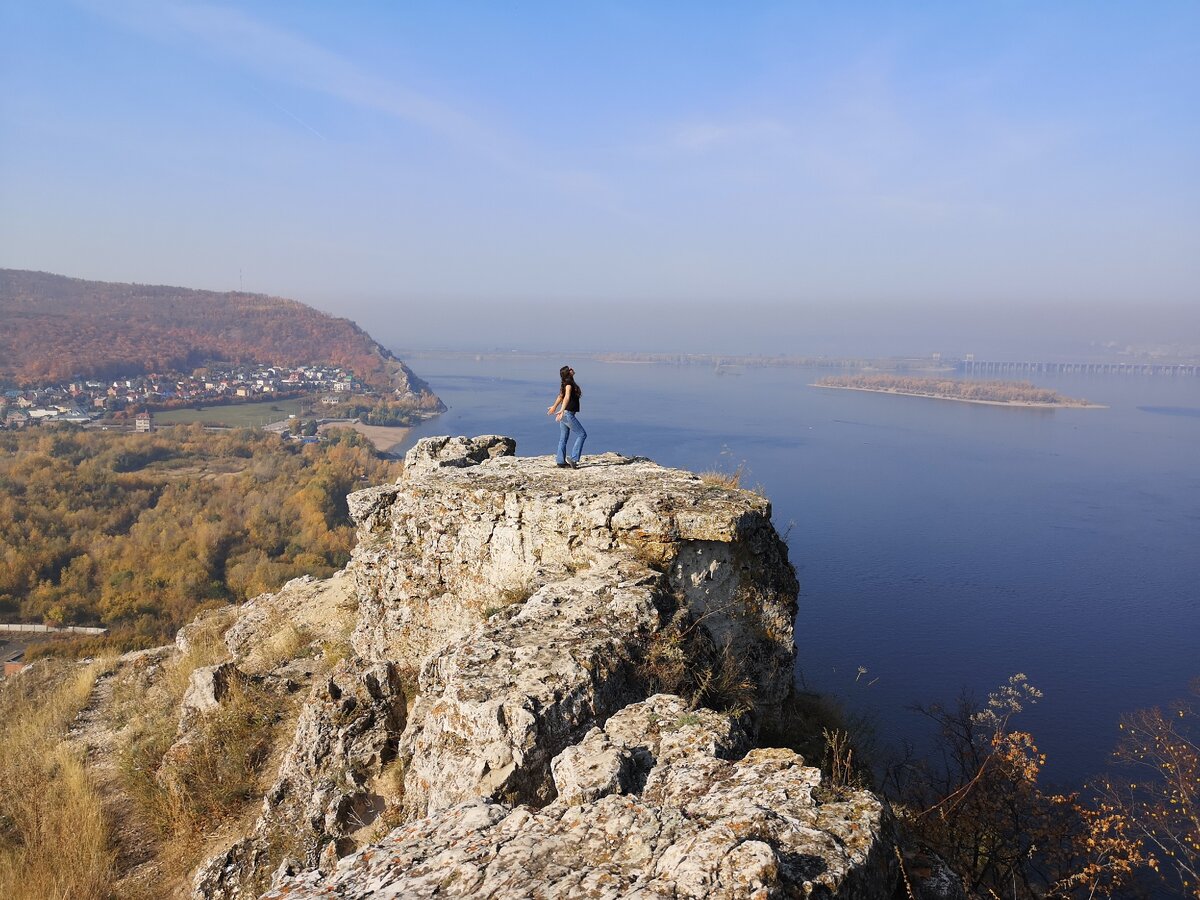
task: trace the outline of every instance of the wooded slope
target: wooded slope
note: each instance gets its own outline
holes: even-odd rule
[[[78,376],[101,377],[161,371],[188,371],[209,359],[238,363],[285,364],[327,363],[349,369],[376,388],[406,388],[419,397],[429,389],[351,320],[336,318],[292,300],[257,294],[203,291],[176,287],[89,281],[39,272],[0,269],[0,380],[28,384],[62,380]]]

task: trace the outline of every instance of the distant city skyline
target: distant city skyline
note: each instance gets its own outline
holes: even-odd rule
[[[778,353],[981,353],[1119,342],[1200,344],[1200,58],[1200,6],[1193,3],[818,4],[569,4],[201,3],[141,0],[22,3],[0,2],[0,265],[86,278],[280,294],[356,320],[387,346],[614,348]]]

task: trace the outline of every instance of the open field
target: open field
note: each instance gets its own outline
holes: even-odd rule
[[[259,426],[284,419],[290,414],[300,415],[301,410],[307,404],[303,398],[286,400],[275,400],[216,406],[206,406],[201,409],[178,409],[154,413],[154,422],[159,425],[188,424],[195,422],[233,427]]]
[[[324,431],[331,428],[351,428],[368,438],[379,452],[386,453],[403,442],[411,429],[407,427],[379,426],[363,424],[359,422],[343,422],[326,423],[320,426],[319,430]]]

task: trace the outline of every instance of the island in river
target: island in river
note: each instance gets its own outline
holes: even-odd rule
[[[822,378],[811,386],[914,396],[991,405],[1049,408],[1073,407],[1078,408],[1104,408],[1099,404],[1094,404],[1082,399],[1065,397],[1053,390],[1038,387],[1029,382],[989,381],[974,381],[889,374],[859,374]]]

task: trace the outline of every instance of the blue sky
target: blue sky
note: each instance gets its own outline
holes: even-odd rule
[[[75,3],[0,1],[0,266],[41,269],[74,276],[282,294],[352,317],[393,345],[610,346],[820,352],[859,335],[896,340],[895,352],[970,350],[988,336],[1045,333],[1085,340],[1200,340],[1200,3],[762,3],[185,3],[168,0],[99,0]]]

